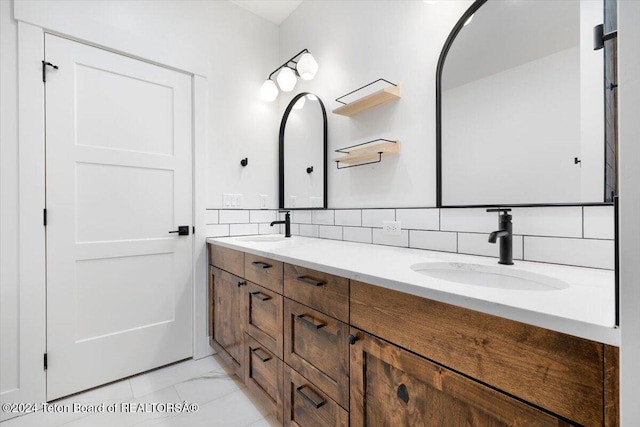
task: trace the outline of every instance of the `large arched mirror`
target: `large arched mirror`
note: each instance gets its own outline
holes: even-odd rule
[[[605,99],[615,88],[605,83],[604,68],[607,52],[594,50],[593,28],[603,22],[604,0],[477,0],[457,24],[443,48],[437,71],[437,96],[438,206],[484,205],[579,204],[612,202],[615,194],[615,142],[605,140]]]
[[[327,119],[325,107],[319,97],[311,93],[303,92],[295,96],[286,108],[281,122],[279,138],[280,153],[279,170],[280,174],[279,187],[279,207],[283,209],[294,209],[327,208]]]

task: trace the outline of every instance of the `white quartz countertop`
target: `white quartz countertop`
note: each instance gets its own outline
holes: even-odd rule
[[[512,290],[470,285],[429,277],[410,269],[413,264],[445,262],[467,263],[485,266],[498,266],[496,258],[338,241],[297,236],[281,239],[272,235],[218,238],[208,238],[207,242],[352,279],[426,298],[482,312],[616,346],[620,345],[620,330],[614,327],[615,318],[614,293],[614,271],[521,261],[514,261],[515,265],[503,267],[549,276],[569,284],[568,288],[555,290]]]

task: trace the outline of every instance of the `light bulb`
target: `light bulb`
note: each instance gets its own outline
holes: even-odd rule
[[[264,101],[273,102],[277,97],[279,92],[277,86],[272,80],[268,79],[263,84],[260,89],[261,97]]]
[[[318,64],[310,53],[304,53],[297,62],[296,69],[302,80],[309,80],[313,79],[318,70]]]
[[[299,98],[297,102],[294,104],[293,109],[298,110],[302,109],[304,107],[305,103],[305,98],[304,96],[300,98]]]
[[[279,86],[281,90],[285,92],[289,92],[293,90],[296,84],[297,80],[294,71],[290,68],[285,66],[279,72],[276,79]]]

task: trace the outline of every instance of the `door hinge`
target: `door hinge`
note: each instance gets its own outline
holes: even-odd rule
[[[52,68],[57,70],[59,68],[58,66],[46,61],[42,60],[42,81],[46,83],[46,71],[48,66],[52,67]]]
[[[44,353],[43,361],[44,365],[44,370],[47,370],[48,368],[48,357],[47,353]]]
[[[45,209],[47,208],[43,209],[43,224],[46,228],[47,224],[47,209]]]

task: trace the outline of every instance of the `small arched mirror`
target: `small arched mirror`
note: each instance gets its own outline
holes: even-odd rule
[[[284,209],[294,209],[327,208],[327,119],[325,107],[320,99],[312,93],[304,92],[295,96],[286,108],[281,122],[279,138],[279,171],[280,175],[279,186],[279,208]]]

